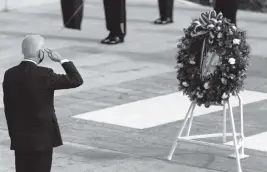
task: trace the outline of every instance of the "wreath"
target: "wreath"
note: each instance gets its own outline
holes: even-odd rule
[[[211,105],[222,105],[224,101],[227,101],[231,95],[237,95],[243,88],[247,70],[250,52],[250,48],[246,41],[246,32],[238,28],[227,19],[223,17],[222,13],[217,14],[214,10],[201,14],[200,18],[193,20],[190,26],[184,30],[185,35],[181,39],[177,47],[179,49],[176,57],[177,63],[176,70],[177,68],[177,78],[179,82],[179,88],[185,95],[189,96],[190,100],[196,102],[199,106],[204,105],[208,107]]]

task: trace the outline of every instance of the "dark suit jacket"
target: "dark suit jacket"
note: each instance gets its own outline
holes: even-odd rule
[[[66,72],[66,75],[55,74],[52,69],[38,66],[32,62],[24,61],[18,65],[9,69],[5,72],[3,84],[5,114],[7,122],[11,143],[10,150],[29,150],[38,151],[50,149],[54,147],[60,146],[63,144],[59,127],[55,113],[54,106],[54,90],[74,88],[83,84],[83,80],[76,68],[72,62],[66,62],[62,64],[63,67]]]

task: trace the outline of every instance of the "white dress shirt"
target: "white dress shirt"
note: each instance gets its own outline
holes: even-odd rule
[[[62,64],[66,62],[70,62],[69,61],[68,59],[64,59],[59,62]]]

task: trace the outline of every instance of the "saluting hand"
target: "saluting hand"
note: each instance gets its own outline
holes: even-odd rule
[[[49,58],[53,61],[57,62],[61,62],[59,61],[63,60],[60,54],[50,49],[46,48],[47,49],[43,49],[47,52]]]

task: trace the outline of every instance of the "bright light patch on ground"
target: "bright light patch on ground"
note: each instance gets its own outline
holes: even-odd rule
[[[152,127],[180,120],[184,118],[191,103],[187,97],[182,94],[182,92],[177,92],[179,93],[175,93],[157,97],[130,103],[112,107],[91,112],[80,114],[72,117],[82,119],[89,120],[111,124],[139,129],[143,129]],[[267,94],[259,92],[251,91],[245,91],[241,93],[244,104],[247,104],[267,99]],[[222,110],[222,107],[215,106],[209,108],[201,107],[197,107],[195,111],[195,116],[202,115]],[[238,106],[238,100],[235,96],[231,98],[233,108],[234,107]]]

